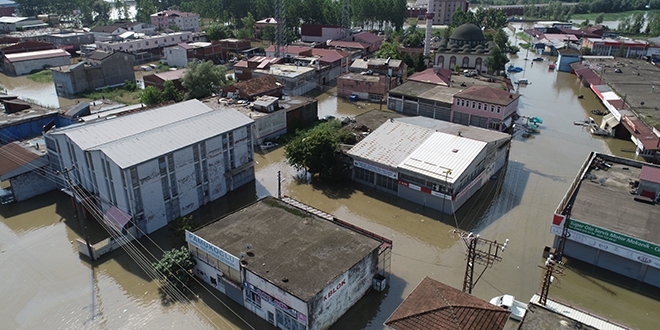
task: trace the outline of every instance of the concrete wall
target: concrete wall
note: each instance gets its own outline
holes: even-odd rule
[[[372,282],[373,278],[377,272],[378,256],[377,250],[374,250],[347,271],[334,280],[324,289],[308,302],[310,330],[323,329],[327,329],[334,323],[360,299],[372,286]]]
[[[53,58],[39,59],[10,63],[7,64],[5,73],[9,74],[18,75],[24,75],[29,73],[35,70],[42,70],[47,67],[55,67],[64,65],[68,65],[70,62],[70,56],[62,56]]]
[[[255,120],[255,125],[256,129],[254,130],[255,136],[254,140],[256,144],[261,144],[265,138],[274,138],[282,134],[286,133],[287,126],[286,115],[285,111],[280,110],[272,113],[266,116],[261,117]]]
[[[279,319],[280,323],[285,316],[291,321],[295,321],[308,327],[308,320],[309,320],[307,303],[303,301],[284,290],[258,276],[246,269],[244,278],[246,289],[244,292],[244,306],[254,313],[266,320],[268,320],[269,311],[274,318],[273,324],[277,325]],[[267,295],[260,295],[260,306],[248,296],[261,291]],[[286,310],[277,302],[280,302],[288,306],[288,310]],[[313,330],[312,326],[307,329]]]
[[[178,46],[174,47],[170,47],[164,50],[165,54],[165,60],[166,64],[170,66],[181,67],[185,67],[188,62],[187,50],[181,47]]]
[[[293,109],[286,111],[287,115],[287,133],[293,133],[296,129],[304,127],[311,124],[317,120],[318,120],[318,100],[313,100],[313,101],[303,106]]]
[[[129,54],[116,53],[97,65],[80,65],[71,66],[68,72],[64,72],[53,70],[53,78],[57,93],[60,95],[72,95],[86,91],[104,87],[111,86],[123,83],[127,80],[130,81],[135,81],[134,64],[134,56]]]
[[[57,187],[55,182],[47,177],[43,168],[39,168],[39,169],[19,175],[9,180],[11,185],[14,196],[16,202],[20,202],[47,192],[53,190]]]
[[[484,73],[487,72],[485,61],[488,56],[487,54],[475,54],[475,55],[457,52],[458,53],[437,53],[435,56],[435,65],[446,69],[453,70],[456,63],[462,68],[469,69],[475,69],[480,72]],[[451,57],[455,57],[455,64],[452,65]],[[467,58],[466,62],[463,61]]]

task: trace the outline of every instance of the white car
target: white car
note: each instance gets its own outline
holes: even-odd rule
[[[264,142],[261,146],[261,148],[265,150],[268,149],[273,148],[278,146],[278,144],[277,143],[269,142]]]

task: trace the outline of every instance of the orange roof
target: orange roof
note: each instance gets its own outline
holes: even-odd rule
[[[507,322],[510,312],[504,309],[430,278],[426,276],[385,322],[386,326],[396,330],[420,330],[425,329],[446,330],[464,329],[501,330]]]

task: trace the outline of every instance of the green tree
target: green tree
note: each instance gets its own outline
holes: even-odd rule
[[[188,249],[184,246],[179,249],[174,249],[165,252],[160,260],[152,265],[155,271],[160,275],[161,285],[171,285],[181,290],[185,288],[190,282],[192,278],[192,270],[196,264],[196,260]]]
[[[504,70],[505,66],[509,61],[508,57],[506,55],[503,50],[496,46],[493,48],[491,56],[487,57],[484,63],[490,72],[494,72]]]
[[[170,101],[179,102],[182,100],[183,96],[181,92],[175,87],[174,83],[170,80],[169,80],[164,83],[163,98],[165,100]]]
[[[467,12],[463,11],[459,6],[455,11],[452,16],[451,25],[451,27],[457,27],[463,24],[468,23],[474,23],[475,19],[474,14],[473,16],[472,12]]]
[[[382,58],[401,59],[402,57],[400,52],[398,43],[394,42],[394,43],[383,42],[381,45],[380,49],[376,52],[376,57],[378,58]]]
[[[223,66],[215,66],[212,61],[204,61],[200,63],[196,62],[190,62],[186,67],[186,72],[182,79],[182,84],[187,92],[186,99],[201,98],[207,97],[219,91],[219,88],[223,87],[226,83],[226,68]]]
[[[341,136],[339,132],[341,125],[339,121],[334,119],[318,125],[309,131],[301,132],[290,142],[285,147],[285,156],[289,164],[299,170],[305,170],[311,174],[321,179],[330,180],[337,180],[345,177],[347,170],[346,164],[340,161],[341,155],[340,146]]]
[[[634,14],[633,19],[633,23],[631,24],[629,32],[630,32],[634,34],[640,34],[642,29],[644,26],[646,22],[645,13],[639,12]]]
[[[656,13],[649,17],[649,22],[647,27],[648,33],[652,36],[660,36],[660,13],[656,11]]]
[[[241,18],[241,23],[242,21],[243,28],[240,29],[238,35],[239,38],[248,39],[253,39],[254,37],[254,28],[255,20],[253,16],[252,17],[252,13],[248,12],[247,16],[243,18]]]
[[[261,39],[269,41],[274,44],[276,31],[274,26],[270,25],[266,25],[261,31]]]
[[[596,24],[601,24],[603,21],[604,17],[604,13],[601,13],[597,15],[594,22]]]
[[[157,12],[156,7],[154,4],[154,0],[138,0],[136,4],[136,14],[135,19],[139,22],[150,23],[150,15]]]
[[[231,31],[225,26],[220,24],[212,24],[206,31],[208,38],[212,40],[217,40],[234,37]]]
[[[163,94],[159,89],[152,86],[147,86],[140,94],[140,102],[146,105],[152,105],[162,103],[164,99]]]
[[[624,57],[625,55],[625,53],[624,42],[622,41],[619,48],[618,49],[615,55],[617,57]]]
[[[496,45],[502,49],[506,49],[507,47],[508,39],[508,35],[504,31],[503,29],[499,29],[494,35],[493,37],[493,41]]]
[[[185,234],[186,230],[189,231],[193,231],[198,225],[191,214],[183,217],[179,217],[175,219],[167,225],[171,228],[170,237],[175,247],[180,247],[186,245]]]

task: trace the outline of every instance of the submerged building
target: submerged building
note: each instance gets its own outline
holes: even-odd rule
[[[583,261],[653,286],[660,287],[660,220],[660,208],[655,204],[660,204],[660,166],[604,154],[591,152],[555,211],[550,231],[555,235],[554,247],[558,248],[564,239],[563,255]]]
[[[197,261],[193,273],[238,303],[280,329],[310,330],[327,329],[334,323],[372,288],[381,291],[387,286],[392,241],[347,223],[332,216],[287,198],[281,200],[271,197],[267,197],[192,232],[186,231],[187,245]]]
[[[387,121],[348,151],[348,155],[353,159],[353,179],[381,190],[446,213],[453,214],[498,171],[507,164],[511,135],[490,130],[421,117],[391,119]]]
[[[192,212],[202,205],[219,198],[245,184],[254,180],[254,169],[252,131],[253,121],[234,109],[224,108],[215,110],[196,99],[126,115],[109,116],[89,123],[77,124],[49,131],[45,136],[50,165],[53,170],[62,172],[69,168],[72,183],[81,187],[97,201],[97,206],[106,214],[113,206],[126,214],[130,220],[125,226],[135,225],[144,233],[152,233],[174,219]]]

